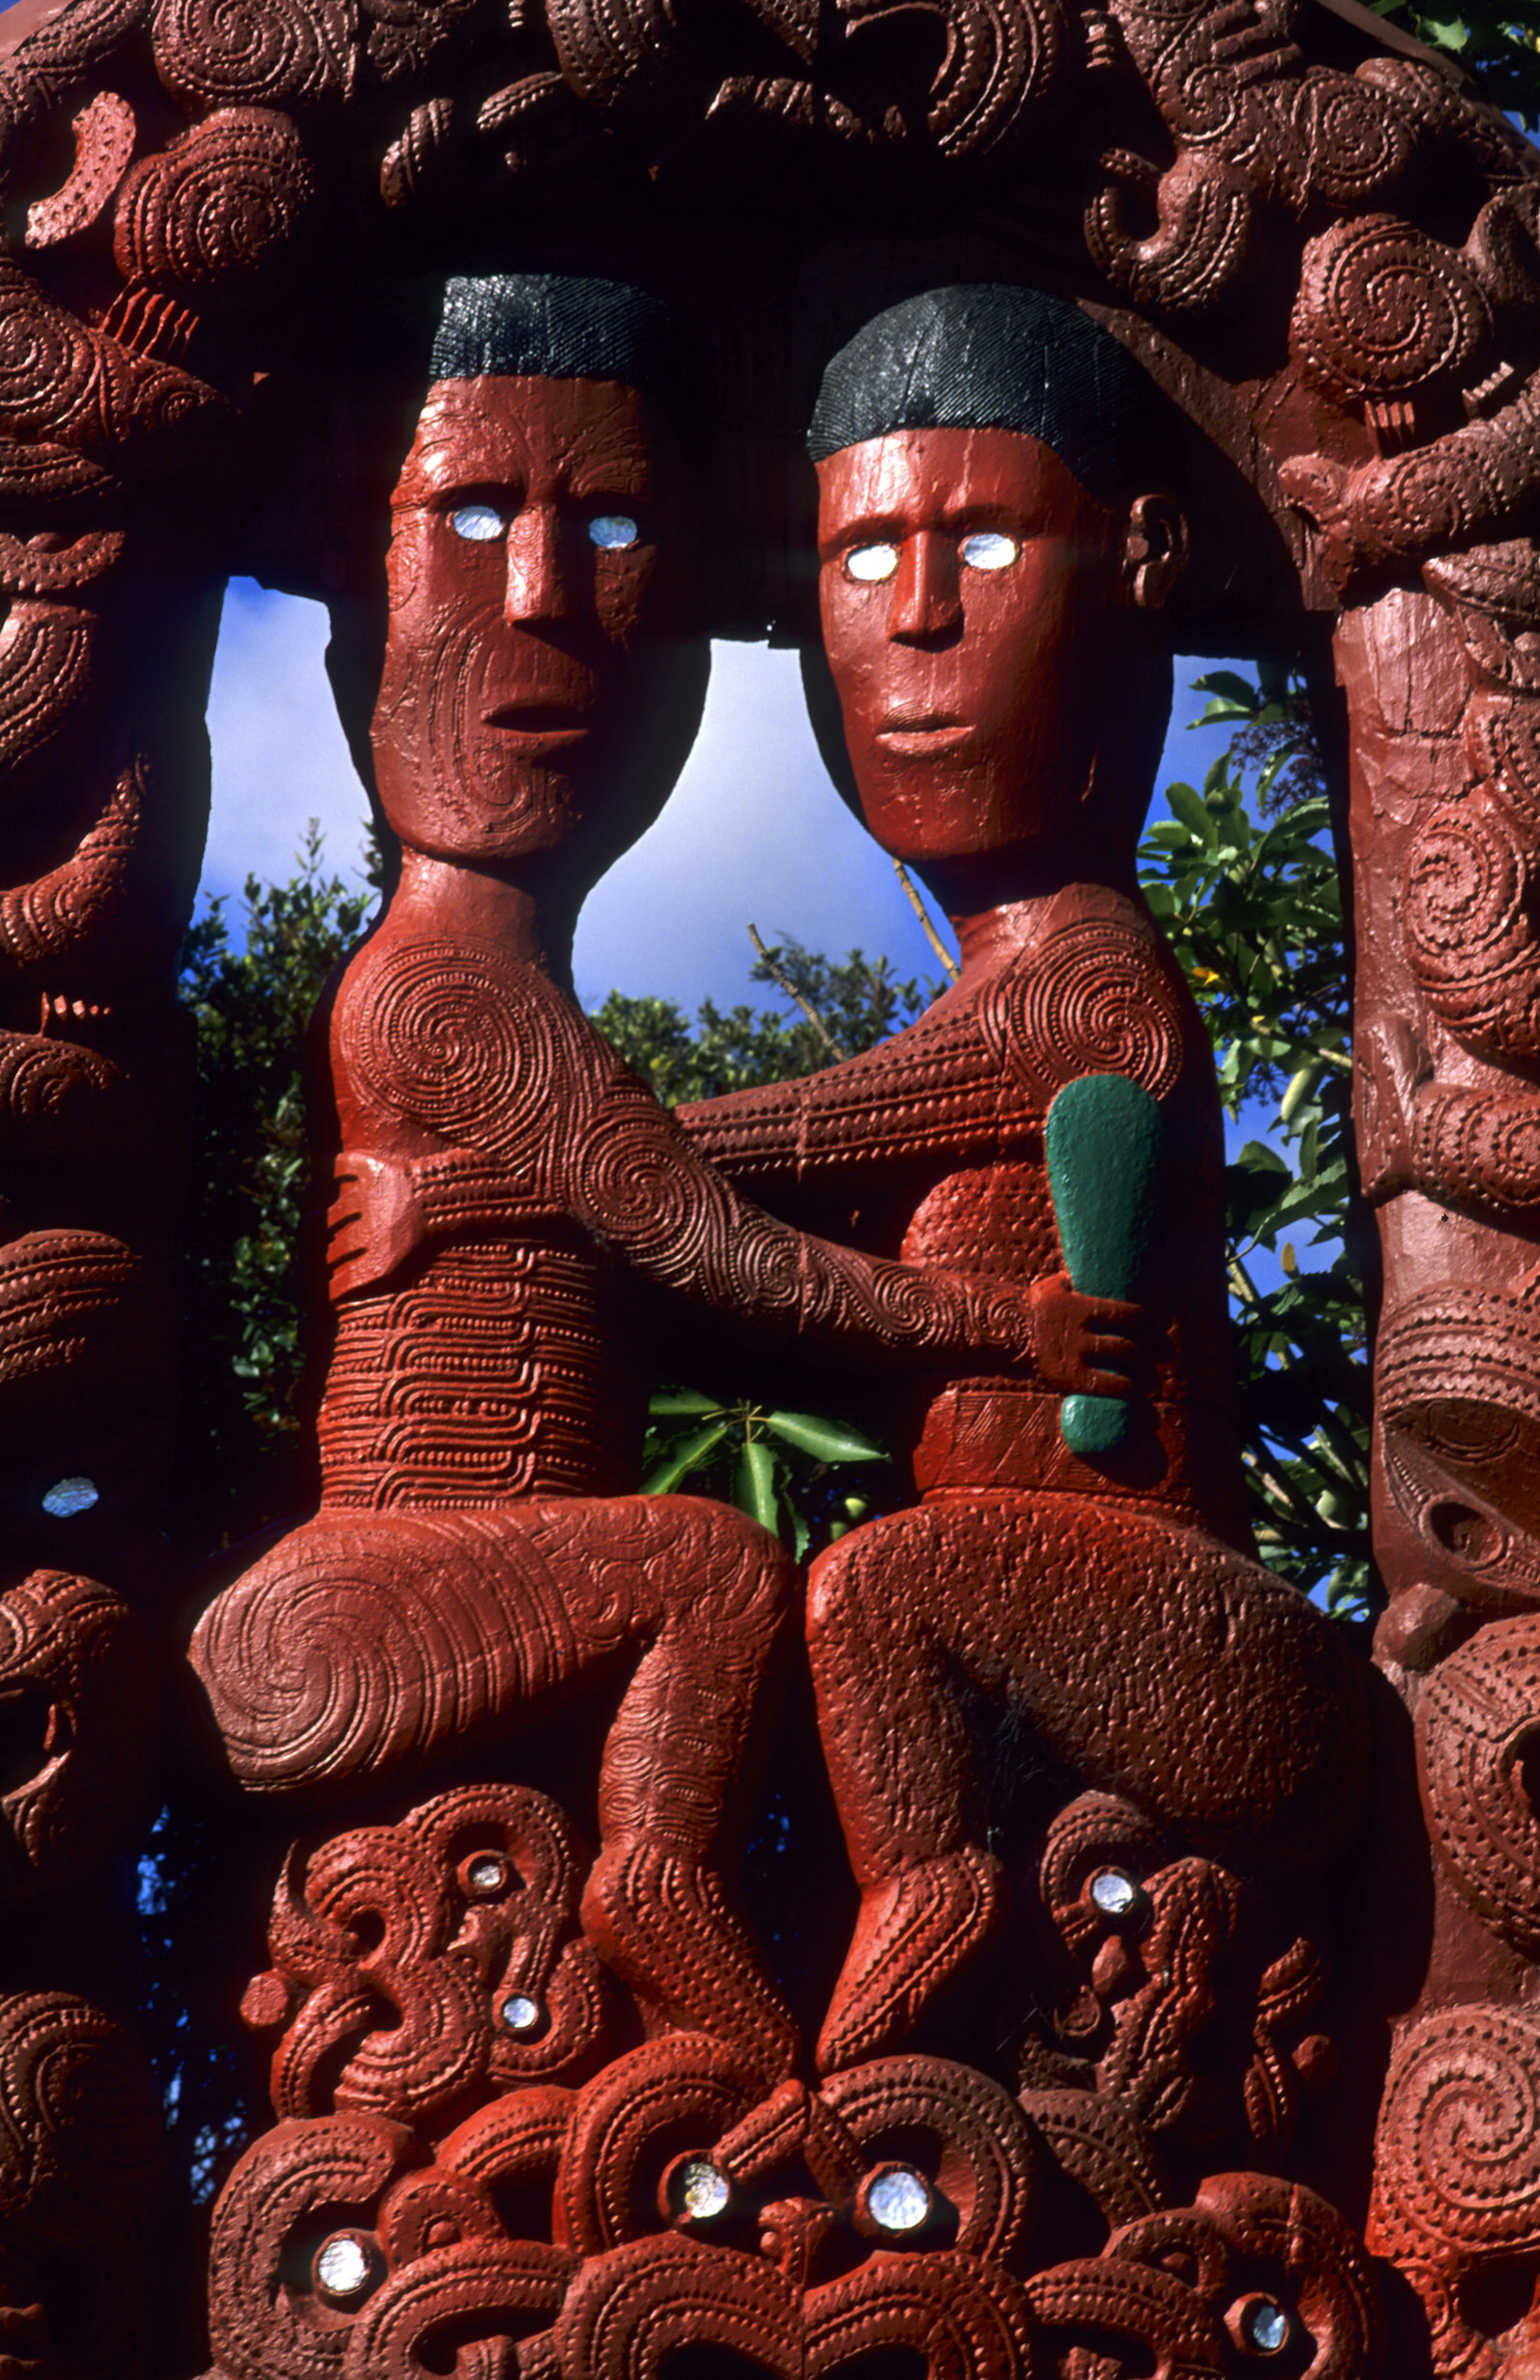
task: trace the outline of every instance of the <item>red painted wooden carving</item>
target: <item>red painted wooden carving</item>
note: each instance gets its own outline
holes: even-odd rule
[[[22,0],[0,20],[0,2361],[40,2380],[190,2380],[197,2227],[169,2200],[120,1887],[169,1770],[196,1775],[266,1953],[210,1921],[219,1995],[261,2059],[271,2108],[212,2207],[206,2362],[224,2380],[688,2379],[689,2369],[968,2380],[1522,2379],[1540,2369],[1540,1628],[1539,550],[1540,159],[1446,68],[1344,0],[1229,8],[1203,0]],[[1376,1545],[1388,1599],[1373,1665],[1255,1560],[1244,1520],[1223,1277],[1221,1113],[1201,1023],[1134,878],[1178,650],[1311,652],[1334,643],[1351,783],[1359,1168],[1385,1257],[1376,1362]],[[312,1130],[326,1235],[318,1502],[189,1585],[158,1534],[176,1414],[175,1250],[192,1061],[174,984],[207,812],[203,706],[221,584],[236,570],[331,603],[335,689],[389,851],[387,899],[317,1018]],[[577,1010],[568,959],[582,898],[666,801],[697,728],[712,635],[800,643],[815,724],[845,796],[957,922],[961,979],[892,1041],[823,1074],[668,1115]],[[842,1374],[903,1458],[894,1505],[811,1566],[725,1505],[638,1493],[646,1393],[685,1352],[740,1383],[784,1357]],[[766,1757],[825,1791],[781,1860],[806,1958],[740,1875]]]

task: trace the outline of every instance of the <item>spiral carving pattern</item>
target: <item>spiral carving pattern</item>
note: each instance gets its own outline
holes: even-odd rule
[[[167,91],[193,113],[241,106],[293,107],[346,96],[352,85],[354,63],[351,20],[344,0],[156,0],[152,27],[156,68]]]
[[[928,96],[927,126],[940,153],[951,162],[968,163],[988,159],[1008,149],[1036,117],[1059,79],[1068,46],[1068,30],[1059,0],[950,0],[944,11],[949,37],[944,59]]]
[[[1368,2240],[1376,2252],[1444,2260],[1540,2250],[1540,2031],[1518,2012],[1498,2007],[1456,2006],[1424,2017],[1409,2027],[1393,2054],[1381,2106],[1376,2149],[1376,2205]]]
[[[159,1670],[145,1624],[112,1591],[90,1579],[40,1570],[0,1594],[0,1691],[14,1697],[33,1692],[41,1705],[33,1775],[11,1778],[1,1808],[21,1865],[6,1861],[0,1892],[20,1879],[51,1893],[78,1883],[131,1840],[144,1817],[152,1744],[148,1720],[155,1714]]]
[[[1441,806],[1425,821],[1408,855],[1402,908],[1408,952],[1431,1005],[1457,1035],[1473,1049],[1513,1060],[1540,1055],[1540,948],[1531,913],[1532,881],[1525,848],[1502,806],[1480,787],[1459,803]]]
[[[1540,704],[1533,695],[1516,695],[1495,689],[1482,689],[1468,704],[1462,724],[1467,760],[1474,781],[1493,780],[1499,788],[1503,803],[1532,835],[1540,833]]]
[[[556,1803],[524,1788],[471,1786],[443,1795],[415,1810],[399,1827],[354,1829],[313,1849],[292,1848],[274,1902],[268,1943],[274,1968],[249,1987],[249,2021],[266,2028],[280,2004],[288,2013],[272,2062],[272,2102],[281,2118],[348,2111],[421,2121],[469,2092],[582,2074],[598,2056],[609,2010],[598,1962],[577,1929],[577,1898],[585,1862],[574,1830]],[[527,2036],[510,2032],[499,2013],[515,1994],[530,2001],[539,2020]]]
[[[452,47],[482,9],[484,0],[363,0],[363,15],[368,27],[365,44],[370,66],[380,79],[387,83],[419,75]]]
[[[173,442],[191,421],[219,404],[212,389],[179,370],[141,358],[47,301],[24,273],[0,261],[0,431],[108,451]]]
[[[1299,199],[1346,209],[1359,207],[1401,179],[1414,155],[1416,141],[1413,117],[1398,98],[1357,76],[1324,67],[1310,67],[1301,79],[1292,103],[1292,127],[1308,161]]]
[[[1316,383],[1341,401],[1407,393],[1463,372],[1489,341],[1493,327],[1481,285],[1463,256],[1391,214],[1374,214],[1335,227],[1309,244],[1293,322],[1293,341]]]
[[[99,623],[91,613],[55,603],[24,600],[12,604],[0,629],[0,764],[13,784],[21,773],[43,769],[57,760],[73,733],[89,725],[100,709],[100,678],[94,665],[99,639]]]
[[[734,1238],[730,1203],[700,1168],[678,1127],[659,1118],[656,1102],[641,1085],[624,1080],[611,1090],[584,1142],[573,1153],[575,1203],[602,1235],[624,1244],[634,1261],[661,1268],[667,1277],[684,1284],[697,1275],[707,1251],[722,1259]],[[734,1269],[746,1280],[770,1285],[775,1234],[772,1228],[756,1246],[733,1245]]]
[[[124,278],[168,287],[201,302],[210,297],[246,296],[285,260],[306,230],[317,191],[314,176],[297,131],[290,118],[271,110],[223,109],[133,172],[117,199],[114,255]]]
[[[403,2128],[373,2117],[337,2118],[282,2124],[254,2143],[233,2170],[214,2210],[211,2261],[210,2331],[217,2367],[232,2380],[329,2380],[342,2372],[352,2328],[314,2293],[303,2253],[321,2231],[341,2222],[367,2230],[375,2219],[381,2198],[398,2170],[416,2156],[412,2135]],[[285,2286],[286,2274],[298,2260],[303,2277],[298,2286]]]
[[[200,1623],[192,1646],[193,1662],[205,1680],[232,1767],[249,1791],[333,1795],[361,1776],[394,1771],[435,1745],[465,1740],[474,1717],[484,1733],[494,1715],[517,1700],[517,1682],[535,1669],[550,1674],[552,1651],[570,1635],[549,1584],[514,1627],[496,1578],[478,1565],[474,1537],[464,1550],[425,1522],[401,1518],[389,1526],[315,1524],[294,1534],[218,1599]]]
[[[1434,811],[1418,833],[1408,861],[1403,912],[1422,978],[1439,986],[1458,981],[1473,962],[1484,970],[1512,957],[1524,934],[1523,906],[1528,888],[1525,852],[1500,807],[1479,791]]]
[[[1131,927],[1098,919],[1062,927],[990,988],[979,1008],[980,1025],[998,1062],[1029,1082],[1046,1105],[1061,1085],[1091,1074],[1120,1074],[1135,1081],[1158,1099],[1172,1091],[1181,1071],[1183,1038],[1182,1008],[1167,970],[1152,941]]]
[[[92,412],[101,366],[98,349],[86,329],[61,309],[48,303],[33,283],[14,268],[0,267],[0,422],[24,435],[40,433],[67,440],[79,422]]]
[[[489,1145],[514,1164],[551,1143],[550,1118],[557,1099],[579,1091],[581,1073],[562,1062],[568,1055],[552,988],[539,984],[534,997],[521,998],[509,972],[478,953],[448,943],[406,945],[367,970],[338,1012],[340,1061],[387,1113],[406,1114],[461,1144]]]
[[[1462,1895],[1480,1915],[1529,1959],[1540,1958],[1540,1822],[1532,1794],[1540,1776],[1540,1620],[1526,1616],[1492,1623],[1439,1666],[1425,1688],[1417,1711],[1418,1756],[1425,1806],[1431,1827]]]

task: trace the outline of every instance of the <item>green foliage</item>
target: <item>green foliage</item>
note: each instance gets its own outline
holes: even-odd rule
[[[677,1104],[803,1075],[875,1045],[910,1021],[935,995],[937,985],[896,979],[886,958],[870,963],[855,949],[843,964],[831,962],[789,938],[755,961],[750,980],[777,985],[792,1014],[738,1006],[725,1016],[708,1000],[694,1028],[674,1002],[612,994],[591,1019],[665,1104]],[[736,1504],[786,1540],[799,1559],[871,1514],[887,1451],[845,1423],[742,1402],[723,1404],[694,1390],[670,1387],[653,1397],[645,1455],[645,1491],[659,1494],[684,1488]],[[835,1481],[836,1468],[867,1466],[858,1478]],[[796,1003],[805,1002],[820,1021],[814,1026]]]
[[[1351,1081],[1340,886],[1324,799],[1298,798],[1263,826],[1249,812],[1232,747],[1210,771],[1202,791],[1174,783],[1165,795],[1173,816],[1150,827],[1141,855],[1144,887],[1193,986],[1213,1038],[1223,1099],[1231,1118],[1258,1120],[1263,1135],[1246,1140],[1228,1169],[1230,1269],[1241,1374],[1245,1460],[1260,1543],[1268,1563],[1345,1618],[1365,1612],[1372,1596],[1367,1506],[1370,1396],[1362,1279],[1352,1257],[1346,1137]],[[1242,722],[1269,744],[1256,788],[1264,816],[1310,732],[1298,689],[1265,689],[1229,672],[1196,682],[1215,697],[1201,724],[1217,718]],[[1277,1256],[1284,1277],[1276,1288],[1258,1286],[1256,1250]],[[1299,1244],[1333,1252],[1324,1265],[1304,1271],[1296,1257]]]
[[[934,987],[914,979],[900,983],[885,958],[869,963],[857,948],[843,963],[831,962],[790,939],[755,961],[750,980],[791,987],[822,1019],[822,1033],[795,1008],[791,1014],[738,1005],[723,1014],[709,999],[702,1003],[694,1027],[675,1002],[654,997],[632,997],[612,990],[591,1020],[665,1105],[683,1104],[806,1074],[830,1062],[831,1054],[851,1055],[887,1038],[919,1013],[934,994]]]
[[[794,1411],[770,1409],[746,1402],[723,1404],[697,1390],[664,1390],[652,1396],[642,1492],[660,1495],[673,1492],[688,1482],[691,1492],[712,1494],[735,1504],[788,1543],[799,1560],[808,1554],[816,1536],[831,1543],[873,1510],[870,1497],[831,1476],[839,1468],[884,1465],[891,1459],[883,1448],[847,1423]]]
[[[1454,60],[1475,79],[1483,96],[1520,117],[1527,132],[1540,125],[1540,0],[1435,0],[1426,6],[1414,0],[1368,0],[1374,13]]]
[[[260,1525],[294,1499],[302,1480],[299,1411],[304,1358],[300,1329],[306,1242],[301,1229],[309,1179],[301,1064],[308,1023],[330,974],[355,943],[374,900],[373,891],[323,872],[323,840],[313,820],[297,855],[297,872],[286,885],[265,885],[249,876],[244,888],[243,948],[234,942],[223,900],[213,902],[190,929],[183,952],[181,991],[197,1022],[198,1074],[188,1202],[183,1233],[187,1321],[182,1443],[175,1509],[183,1540],[204,1549]]]

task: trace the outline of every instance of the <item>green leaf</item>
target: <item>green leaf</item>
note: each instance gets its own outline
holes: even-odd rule
[[[1251,1174],[1269,1174],[1289,1181],[1292,1179],[1290,1168],[1284,1159],[1267,1144],[1254,1139],[1243,1145],[1234,1162],[1236,1167]]]
[[[761,1439],[746,1439],[734,1473],[734,1502],[772,1534],[779,1529],[779,1500],[776,1489],[775,1459],[771,1451]]]
[[[777,1411],[763,1415],[763,1425],[782,1439],[826,1463],[836,1464],[861,1462],[886,1462],[891,1459],[885,1449],[847,1425],[800,1413]]]
[[[688,1439],[643,1480],[641,1493],[653,1495],[673,1493],[680,1481],[703,1465],[707,1457],[728,1434],[729,1424],[725,1420],[717,1422]]]
[[[1233,672],[1219,670],[1195,677],[1192,683],[1194,691],[1217,695],[1227,698],[1249,715],[1258,707],[1260,698],[1258,686]]]
[[[1194,788],[1177,782],[1167,787],[1165,797],[1171,811],[1205,846],[1210,845],[1217,840],[1215,822]]]
[[[1312,1059],[1291,1078],[1285,1090],[1279,1110],[1279,1122],[1288,1126],[1315,1088],[1323,1069],[1321,1062]]]
[[[649,1412],[653,1416],[677,1416],[715,1414],[721,1410],[721,1401],[698,1391],[682,1390],[659,1390],[649,1398]]]

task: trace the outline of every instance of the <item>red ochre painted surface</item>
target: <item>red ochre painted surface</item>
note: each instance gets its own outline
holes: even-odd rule
[[[1540,158],[1453,77],[1351,2],[709,0],[69,0],[0,22],[0,1706],[16,1724],[0,1806],[0,2359],[23,2379],[419,2380],[685,2380],[700,2372],[946,2380],[1532,2380],[1540,2368],[1540,974],[1531,837],[1540,830]],[[1376,1370],[1376,1550],[1389,1599],[1372,1661],[1257,1562],[1246,1528],[1225,1311],[1221,1113],[1204,1028],[1134,877],[1178,649],[1303,654],[1326,692],[1352,876],[1357,1163],[1384,1258]],[[195,1583],[171,1574],[156,1524],[176,1421],[175,1255],[192,1071],[174,984],[207,820],[203,701],[222,580],[237,569],[332,603],[333,683],[392,856],[382,912],[316,1018],[311,1118],[326,1225],[315,1508]],[[568,960],[583,896],[667,800],[697,726],[712,635],[801,643],[815,719],[849,800],[957,924],[960,978],[892,1041],[811,1077],[667,1114],[577,1011]],[[202,1778],[267,1943],[212,1942],[223,2001],[266,2060],[272,2117],[218,2192],[202,2277],[162,2177],[162,2119],[112,1897],[169,1773]],[[1147,373],[1160,428],[1110,479],[1075,468],[1075,426],[892,419],[806,460],[820,376],[885,308],[964,288],[1043,291]],[[903,1489],[800,1574],[782,1547],[732,1508],[637,1492],[648,1386],[688,1350],[721,1368],[786,1361],[881,1417]],[[573,349],[435,368],[421,326],[447,274],[648,292],[674,347],[659,372]],[[784,1854],[801,1961],[744,1892],[744,1836],[788,1742],[822,1815]],[[1147,1124],[1147,1186],[1110,1221],[1106,1143],[1057,1097],[1108,1076]],[[1088,1287],[1077,1251],[1123,1231],[1122,1296]]]

